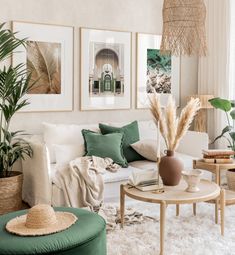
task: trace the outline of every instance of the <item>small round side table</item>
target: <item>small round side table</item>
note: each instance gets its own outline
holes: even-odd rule
[[[184,204],[195,204],[199,202],[203,202],[214,199],[220,200],[221,210],[221,234],[224,235],[224,218],[225,196],[225,191],[220,189],[220,188],[216,183],[205,180],[201,180],[200,184],[198,186],[200,191],[194,193],[190,193],[185,191],[187,185],[185,181],[181,180],[180,184],[176,186],[164,186],[164,193],[157,194],[151,191],[145,192],[139,190],[135,188],[128,185],[121,185],[120,190],[120,202],[121,224],[122,229],[124,225],[125,198],[127,196],[136,200],[152,203],[156,203],[160,204],[160,255],[164,255],[164,240],[165,220],[165,216],[166,206],[169,204],[173,204],[177,205]]]
[[[226,171],[230,169],[235,169],[235,161],[234,159],[233,163],[212,163],[204,162],[204,161],[200,159],[201,160],[193,160],[193,168],[196,169],[200,169],[208,171],[215,175],[215,183],[217,183],[220,187],[221,183],[221,172]],[[225,192],[225,206],[235,205],[235,191],[226,189]],[[208,201],[214,203],[215,203],[215,219],[216,225],[218,222],[218,218],[219,204],[216,202],[219,202],[215,200],[213,201]]]

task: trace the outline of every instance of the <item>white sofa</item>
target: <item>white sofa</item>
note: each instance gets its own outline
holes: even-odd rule
[[[51,163],[50,156],[48,152],[49,143],[45,144],[44,138],[47,142],[50,137],[45,137],[45,133],[41,135],[33,136],[29,140],[34,151],[34,155],[32,159],[27,159],[22,162],[22,166],[24,175],[23,192],[23,200],[32,206],[38,203],[46,203],[51,204],[54,206],[64,206],[64,199],[62,190],[56,186],[53,180],[55,172],[55,163]],[[119,188],[121,183],[127,182],[129,175],[134,171],[141,171],[144,169],[151,169],[156,168],[156,163],[146,160],[130,162],[128,168],[122,168],[117,171],[117,173],[106,172],[103,176],[105,184],[104,198],[106,202],[117,201],[119,197]],[[192,168],[192,160],[201,157],[202,149],[208,149],[208,135],[205,133],[201,133],[190,131],[188,131],[181,141],[176,154],[183,161],[185,170]],[[157,131],[156,127],[153,121],[138,121],[140,140],[153,139],[156,137]],[[93,125],[75,125],[79,130],[86,129],[98,129],[98,124]],[[70,141],[65,141],[61,132],[56,136],[56,132],[50,135],[57,137],[60,144],[67,143]],[[128,123],[107,123],[113,126],[122,126]],[[71,125],[63,125],[69,135]],[[211,178],[211,176],[208,172],[204,172],[204,178]],[[162,139],[161,146],[165,146]]]

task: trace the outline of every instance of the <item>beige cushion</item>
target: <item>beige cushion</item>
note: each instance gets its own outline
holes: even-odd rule
[[[147,159],[151,161],[157,161],[157,140],[149,139],[144,139],[146,140],[141,140],[135,143],[131,144],[131,147],[142,156]]]

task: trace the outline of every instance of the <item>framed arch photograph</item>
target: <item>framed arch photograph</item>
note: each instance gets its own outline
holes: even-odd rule
[[[171,93],[173,95],[176,101],[177,106],[181,105],[180,104],[180,57],[176,57],[169,55],[163,55],[160,53],[161,35],[137,33],[137,67],[136,74],[137,72],[136,105],[138,109],[149,108],[149,101],[148,96],[155,90],[157,94],[161,95],[161,101],[162,105],[166,105],[168,97]]]
[[[81,74],[81,85],[80,98],[81,110],[98,110],[121,109],[130,109],[131,105],[131,33],[127,32],[103,30],[95,29],[81,28]]]

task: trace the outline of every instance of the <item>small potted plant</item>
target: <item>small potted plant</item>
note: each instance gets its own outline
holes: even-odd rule
[[[10,123],[14,114],[28,104],[27,99],[23,98],[30,88],[30,73],[29,75],[23,63],[16,66],[8,65],[3,65],[5,60],[11,57],[12,53],[21,45],[25,45],[27,41],[17,39],[14,33],[7,29],[4,29],[4,24],[0,24],[0,63],[2,67],[0,70],[0,123],[1,127],[0,134],[0,215],[12,211],[17,210],[21,208],[22,198],[21,199],[23,177],[21,172],[13,171],[13,167],[18,159],[24,159],[25,156],[32,157],[32,150],[28,143],[22,138],[23,132],[18,130],[14,132],[10,131]]]
[[[224,112],[226,116],[227,124],[223,129],[220,135],[216,137],[212,143],[215,143],[217,140],[222,138],[227,140],[228,144],[228,148],[229,148],[235,152],[235,104],[235,100],[231,100],[223,99],[218,97],[216,98],[210,99],[209,101],[214,108],[217,109],[224,111]],[[227,171],[227,182],[230,190],[235,190],[235,169],[231,169]]]

